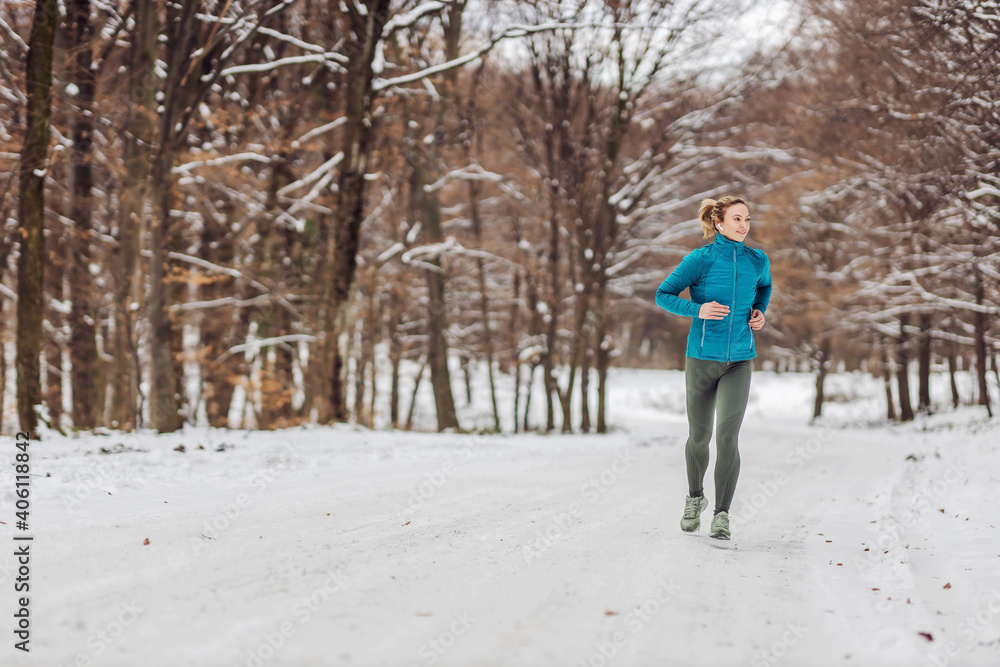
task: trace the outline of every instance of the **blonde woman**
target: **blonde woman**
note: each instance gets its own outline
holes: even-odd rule
[[[712,242],[689,253],[659,287],[656,296],[657,305],[674,314],[692,318],[685,359],[686,398],[689,433],[685,453],[689,490],[680,524],[684,532],[696,532],[700,526],[700,516],[708,504],[703,492],[703,482],[709,462],[709,445],[713,430],[713,416],[717,421],[717,459],[714,473],[715,489],[715,510],[709,533],[712,538],[730,539],[729,513],[740,468],[738,436],[748,400],[753,358],[757,356],[753,332],[763,328],[771,291],[770,262],[763,251],[745,246],[744,241],[750,230],[749,206],[743,197],[728,195],[715,200],[706,199],[701,202],[699,217],[706,239],[715,236]],[[679,294],[689,287],[691,300],[680,298]]]

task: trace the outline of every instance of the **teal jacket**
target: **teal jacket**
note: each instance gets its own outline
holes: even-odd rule
[[[772,285],[769,260],[762,250],[746,247],[744,243],[731,240],[718,233],[713,242],[690,252],[658,288],[655,299],[658,306],[674,314],[693,318],[688,338],[686,356],[715,361],[739,361],[757,357],[753,333],[748,324],[753,309],[766,312],[770,297]],[[720,320],[705,320],[697,317],[702,303],[714,301],[730,307],[730,314]],[[691,301],[678,296],[686,288],[690,288]]]

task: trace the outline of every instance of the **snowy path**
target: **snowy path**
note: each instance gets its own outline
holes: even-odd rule
[[[683,463],[684,422],[678,414],[638,405],[628,415],[629,428],[607,436],[477,436],[368,432],[347,427],[254,434],[196,431],[183,435],[55,440],[33,469],[52,473],[34,480],[33,652],[29,657],[0,648],[3,665],[198,666],[262,665],[649,666],[674,665],[997,665],[1000,658],[1000,549],[994,504],[1000,481],[997,431],[905,431],[814,428],[783,414],[761,382],[762,400],[749,412],[741,440],[743,463],[734,509],[732,542],[707,538],[708,510],[699,535],[683,535],[677,525],[685,491]],[[0,575],[8,592],[14,561],[0,556]],[[142,451],[90,454],[118,442]],[[0,611],[10,620],[13,600],[10,592],[0,597]],[[11,513],[12,497],[3,497],[3,511]]]

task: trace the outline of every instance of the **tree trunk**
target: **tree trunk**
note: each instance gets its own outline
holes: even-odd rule
[[[480,297],[480,319],[482,331],[482,341],[485,349],[492,410],[494,423],[493,428],[494,432],[500,432],[501,428],[494,372],[493,336],[490,324],[489,309],[489,298],[487,287],[485,261],[481,257],[477,259],[478,281]],[[480,216],[478,201],[479,195],[479,184],[474,181],[469,181],[470,213],[473,228],[478,244],[482,247],[482,224]]]
[[[896,421],[895,403],[892,395],[891,382],[891,372],[886,342],[883,338],[880,343],[880,351],[881,373],[883,381],[887,409],[886,413],[888,421]]]
[[[997,360],[996,355],[991,352],[990,357],[991,365],[991,369],[994,374],[994,376],[998,389],[1000,389],[1000,369],[998,369]]]
[[[529,419],[530,415],[530,409],[532,394],[532,389],[534,374],[538,364],[533,362],[530,366],[526,387],[525,403],[524,407],[522,431],[527,433],[530,429],[530,423]]]
[[[549,241],[548,264],[547,268],[550,280],[551,292],[547,310],[545,314],[547,326],[545,341],[545,349],[543,362],[544,384],[546,399],[546,431],[551,432],[554,428],[554,409],[553,396],[557,391],[556,382],[553,374],[555,351],[555,339],[560,299],[559,273],[558,269],[559,249],[559,224],[556,209],[556,185],[551,185],[551,210],[549,224],[550,237]]]
[[[168,144],[161,147],[153,169],[152,186],[156,215],[151,225],[150,244],[152,255],[150,270],[150,280],[151,284],[148,316],[151,333],[150,340],[151,353],[149,407],[151,427],[161,433],[177,431],[181,426],[179,384],[175,354],[176,336],[168,309],[173,284],[168,284],[169,271],[168,254],[175,245],[174,233],[170,214],[173,202],[172,169],[174,158],[174,151]]]
[[[421,381],[423,377],[426,365],[426,358],[421,360],[421,364],[414,382],[414,386],[411,394],[405,427],[406,430],[412,430],[413,420],[418,392]]]
[[[232,347],[246,342],[246,333],[250,327],[252,308],[235,308],[227,327],[218,331],[218,338],[203,343],[208,351],[208,356],[203,368],[204,388],[207,418],[210,425],[217,428],[230,428],[229,415],[236,385],[240,380],[249,376],[246,354],[242,352],[219,359],[223,355]],[[212,333],[213,328],[203,329],[203,335]],[[237,296],[241,294],[240,285],[237,284]],[[249,394],[245,400],[250,400]]]
[[[293,386],[293,343],[282,343],[261,350],[262,360],[260,375],[262,390],[262,397],[259,428],[271,430],[293,426],[292,392]],[[265,311],[268,313],[266,326],[261,331],[261,338],[289,335],[289,314],[282,308],[271,307]]]
[[[59,16],[57,0],[37,0],[29,42],[25,72],[26,104],[26,128],[18,169],[19,182],[18,225],[20,252],[18,261],[16,359],[17,383],[17,403],[20,429],[33,438],[37,437],[37,408],[42,402],[40,367],[45,249],[44,232],[44,177],[49,165],[47,157],[50,132],[53,43]]]
[[[126,129],[122,136],[124,147],[124,171],[120,196],[119,249],[114,260],[115,323],[111,418],[111,426],[130,431],[138,426],[137,405],[139,386],[139,356],[135,338],[135,315],[142,307],[142,280],[138,274],[141,232],[145,218],[146,190],[150,169],[150,150],[155,138],[157,81],[155,70],[159,24],[158,3],[140,2],[135,5],[135,26],[129,70],[130,102]]]
[[[390,287],[390,312],[388,318],[389,356],[391,368],[390,401],[390,420],[391,428],[395,429],[399,427],[399,391],[400,367],[403,354],[403,349],[399,327],[399,296],[395,287]]]
[[[592,327],[588,320],[588,313],[585,312],[583,322],[575,333],[574,338],[574,345],[578,347],[573,353],[574,367],[579,360],[580,376],[580,394],[581,416],[580,428],[582,432],[589,433],[591,428],[591,422],[589,406],[589,392],[590,370],[593,351],[591,347],[591,331]],[[568,391],[571,397],[573,386],[573,372],[571,369]],[[588,267],[584,266],[580,268],[584,276],[592,274]],[[587,299],[581,310],[589,310],[589,299]],[[597,310],[594,315],[599,316],[601,311]],[[585,286],[584,293],[589,290]],[[576,321],[580,322],[579,316]]]
[[[427,363],[430,368],[437,415],[438,429],[458,428],[458,424],[448,364],[448,347],[445,335],[447,324],[444,282],[445,278],[440,255],[423,260],[430,266],[425,272],[428,289],[428,307],[427,328],[428,346]],[[416,150],[411,151],[411,157],[414,162],[411,178],[411,206],[421,221],[427,243],[434,244],[441,243],[444,239],[441,227],[441,212],[437,192],[425,192],[424,187],[434,180],[435,169],[428,174],[427,160],[432,159]]]
[[[65,284],[65,276],[66,262],[69,256],[66,246],[65,226],[60,223],[51,228],[47,237],[48,257],[45,279],[45,291],[49,296],[49,300],[44,309],[47,326],[44,337],[45,371],[45,400],[51,427],[61,431],[63,409],[63,353],[65,344],[64,323],[64,315],[56,304],[66,301]],[[55,200],[49,207],[59,219],[64,215],[61,201]],[[53,173],[58,175],[58,180],[63,180],[61,165],[52,165]]]
[[[516,270],[513,277],[513,295],[511,309],[511,337],[508,348],[514,352],[509,358],[511,367],[508,371],[514,378],[513,432],[517,434],[520,430],[519,418],[519,409],[521,382],[521,360],[517,341],[514,337],[519,330],[520,322],[520,295],[521,275],[520,270]]]
[[[611,341],[609,335],[609,318],[604,287],[601,291],[602,314],[599,320],[595,340],[596,363],[598,375],[598,399],[596,425],[596,431],[600,434],[607,434],[607,422],[606,413],[607,379],[611,358]]]
[[[596,343],[600,352],[605,358],[599,363],[603,368],[599,382],[599,433],[607,432],[604,417],[604,401],[606,389],[606,373],[610,362],[607,335],[608,305],[607,301],[608,261],[613,251],[619,225],[616,221],[618,209],[610,203],[618,173],[618,160],[624,136],[630,122],[630,111],[632,103],[624,86],[626,65],[619,52],[618,67],[618,94],[608,124],[603,133],[605,139],[601,159],[603,163],[601,191],[594,218],[595,228],[592,236],[583,235],[590,241],[591,258],[584,252],[580,258],[583,286],[577,318],[578,326],[575,337],[579,346],[574,355],[567,392],[571,396],[573,385],[573,370],[582,364],[581,397],[583,405],[582,422],[589,428],[588,388],[589,382],[589,360],[583,354],[590,349],[586,342],[590,339],[589,309],[593,303],[600,331]],[[595,114],[592,100],[586,109],[589,117]],[[587,211],[579,210],[580,218],[585,218]],[[587,206],[582,197],[578,201],[578,205]]]
[[[354,417],[356,423],[373,428],[373,410],[376,390],[375,384],[374,353],[377,333],[375,300],[377,296],[377,286],[374,279],[365,281],[366,285],[360,292],[362,300],[366,307],[356,327],[356,348]],[[366,391],[371,388],[370,402],[366,405]]]
[[[354,402],[353,411],[355,424],[364,425],[367,421],[367,416],[365,410],[365,378],[367,374],[368,364],[368,360],[366,356],[366,346],[363,344],[357,346],[355,363],[354,384]]]
[[[460,362],[463,370],[463,374],[465,389],[465,397],[467,406],[472,404],[472,365],[473,357],[471,353],[463,353],[460,357]]]
[[[151,199],[154,214],[150,234],[150,297],[148,305],[151,356],[150,363],[150,393],[149,398],[150,426],[160,432],[174,432],[182,426],[181,406],[183,377],[180,355],[181,342],[168,309],[169,304],[178,301],[182,282],[170,274],[168,253],[179,247],[179,233],[171,219],[174,180],[172,171],[175,159],[176,142],[179,136],[177,127],[185,104],[182,82],[185,78],[188,46],[192,38],[192,25],[198,4],[197,0],[186,0],[175,7],[168,6],[168,16],[172,17],[167,44],[169,61],[159,122],[158,143],[152,166]]]
[[[7,357],[4,343],[0,345],[0,406],[4,406],[7,392]],[[5,299],[4,302],[0,302],[0,341],[5,340],[5,323],[9,320],[4,312]],[[0,430],[2,430],[4,421],[2,413],[0,416]]]
[[[905,329],[909,320],[909,315],[905,313],[900,316],[900,333],[897,345],[897,376],[900,407],[900,421],[910,421],[914,419],[914,414],[911,405],[908,378],[908,364],[907,335]]]
[[[434,99],[433,127],[429,135],[434,141],[410,141],[410,151],[413,162],[413,189],[411,193],[416,199],[427,243],[438,244],[444,241],[439,190],[426,191],[424,187],[439,180],[441,159],[440,150],[455,88],[455,71],[444,73],[438,93]],[[446,338],[447,316],[445,293],[446,275],[440,253],[424,261],[431,266],[426,272],[429,293],[428,336],[428,358],[437,411],[438,429],[459,428],[452,389],[448,361],[449,352]],[[444,58],[448,61],[457,57],[465,2],[461,0],[450,5],[446,11],[446,18],[442,23],[444,30]],[[471,387],[466,374],[466,399],[471,403]]]
[[[951,341],[948,345],[948,362],[950,386],[951,391],[953,408],[956,409],[960,406],[960,398],[957,386],[956,377],[956,360],[955,343]]]
[[[320,378],[327,387],[326,395],[330,420],[344,422],[347,417],[344,386],[341,334],[347,331],[351,292],[356,268],[356,257],[360,242],[360,227],[364,217],[365,178],[369,148],[372,136],[372,64],[377,46],[388,18],[390,0],[373,0],[367,4],[365,14],[348,18],[349,23],[344,32],[351,40],[347,47],[351,55],[343,83],[344,119],[342,151],[344,156],[338,178],[337,205],[334,221],[333,248],[330,257],[329,295],[323,326],[326,333],[324,360],[328,371],[325,378]]]
[[[377,296],[377,289],[373,284],[373,293],[369,301],[371,309],[369,316],[372,328],[371,334],[365,337],[364,342],[368,348],[365,356],[369,359],[368,372],[368,383],[370,387],[369,400],[367,408],[367,426],[371,429],[375,428],[374,416],[376,411],[376,403],[378,394],[376,352],[378,326],[378,315],[375,309]]]
[[[228,417],[235,385],[245,377],[245,353],[225,355],[231,347],[246,342],[246,335],[249,330],[252,307],[233,306],[221,308],[210,316],[203,318],[200,329],[203,360],[201,365],[202,391],[207,421],[211,427],[226,428],[230,426]],[[237,246],[231,230],[235,221],[227,218],[219,222],[209,215],[203,223],[200,245],[207,261],[221,266],[232,265],[236,257]],[[202,286],[202,297],[208,301],[229,296],[238,299],[245,299],[246,279],[238,278],[233,281],[227,280],[214,280]]]
[[[541,337],[543,318],[539,309],[538,282],[535,274],[531,272],[526,272],[526,294],[528,310],[530,317],[529,333],[532,340],[537,340]],[[539,355],[534,355],[530,360],[529,373],[526,388],[525,405],[522,426],[522,431],[526,432],[530,430],[529,421],[530,407],[534,374],[539,362]],[[543,352],[540,357],[543,364],[548,354]],[[551,404],[549,404],[549,417],[551,420]],[[520,242],[520,233],[517,238]],[[545,379],[543,375],[543,384]]]
[[[294,361],[293,344],[281,343],[262,351],[260,378],[262,393],[259,428],[272,430],[278,428],[285,428],[293,424],[293,367]],[[276,193],[286,182],[284,149],[280,149],[276,158],[268,191],[268,197],[264,214],[260,217],[258,231],[261,240],[260,247],[254,254],[260,257],[259,267],[261,275],[266,277],[271,285],[288,285],[289,277],[286,265],[294,252],[294,238],[277,220],[275,210],[277,206]],[[261,339],[290,335],[292,324],[288,311],[272,303],[264,307],[256,309],[255,316],[259,323],[257,336]],[[286,133],[282,145],[290,141]]]
[[[0,281],[3,281],[6,271],[8,259],[13,248],[13,241],[12,234],[4,230],[0,235]],[[9,362],[4,344],[0,344],[0,406],[4,405],[8,389],[7,380],[7,368]],[[0,341],[4,341],[6,328],[15,321],[14,317],[6,310],[8,299],[4,298],[0,302]],[[7,207],[0,209],[0,219],[7,219],[8,215]],[[3,426],[3,415],[0,415],[0,431]],[[16,304],[10,304],[11,311],[16,309]]]
[[[513,388],[514,392],[513,401],[513,432],[516,434],[520,432],[519,416],[521,389],[521,363],[516,363],[511,374],[513,376],[514,384]]]
[[[819,418],[822,413],[822,409],[825,397],[824,392],[824,386],[826,377],[828,372],[830,349],[830,342],[829,338],[823,338],[820,344],[820,353],[818,361],[818,366],[815,384],[815,395],[813,419]]]
[[[920,333],[918,353],[918,413],[925,415],[931,414],[930,383],[930,373],[932,346],[932,338],[931,331],[932,321],[929,314],[922,313],[919,318],[920,328]]]
[[[589,384],[592,354],[593,353],[588,344],[586,349],[583,354],[580,377],[580,385],[581,421],[580,428],[582,433],[589,433],[591,428],[590,412],[589,407]]]
[[[992,417],[992,411],[987,382],[987,353],[986,334],[987,328],[986,315],[981,311],[977,311],[974,316],[976,357],[976,367],[978,386],[978,404],[986,407],[988,416]],[[983,282],[978,268],[974,268],[975,296],[977,305],[982,306],[985,298]]]
[[[49,199],[48,209],[52,217],[60,222],[49,227],[46,233],[46,271],[43,287],[45,303],[43,325],[45,366],[43,389],[51,427],[62,432],[64,392],[70,390],[63,382],[69,377],[64,372],[64,356],[68,356],[67,317],[61,305],[68,302],[67,277],[67,265],[71,260],[70,244],[71,228],[61,222],[69,213],[66,207],[69,202],[69,197],[54,197]],[[68,161],[53,160],[48,167],[48,176],[61,184],[71,179],[72,174],[66,171]],[[55,35],[54,54],[65,54],[67,46],[67,32],[61,24]],[[62,81],[67,75],[64,58],[53,58],[53,81]],[[63,105],[53,108],[52,126],[63,126],[66,122],[66,114]]]
[[[72,53],[68,78],[78,89],[70,123],[73,146],[70,152],[71,184],[70,216],[74,224],[70,245],[70,298],[71,302],[69,346],[73,403],[72,420],[75,428],[91,430],[97,425],[97,389],[96,380],[98,359],[96,339],[97,299],[93,277],[90,271],[91,258],[92,158],[92,112],[95,90],[91,51],[92,29],[90,18],[90,0],[70,0],[68,4],[69,48]]]

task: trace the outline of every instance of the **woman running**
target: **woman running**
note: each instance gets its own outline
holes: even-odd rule
[[[706,199],[701,202],[699,217],[706,239],[715,234],[714,241],[689,253],[659,287],[656,296],[657,305],[674,314],[693,318],[687,342],[685,365],[686,402],[689,432],[685,453],[689,490],[680,524],[684,532],[696,532],[700,526],[700,516],[708,504],[703,491],[703,483],[709,460],[709,446],[713,429],[713,413],[717,419],[717,460],[715,470],[715,510],[710,529],[710,537],[730,540],[729,513],[739,472],[738,436],[747,404],[752,370],[752,360],[756,355],[753,332],[763,328],[771,291],[770,261],[762,250],[746,247],[744,241],[750,229],[750,216],[747,202],[742,197],[727,195],[716,200]],[[678,296],[685,288],[690,288],[690,301]]]

